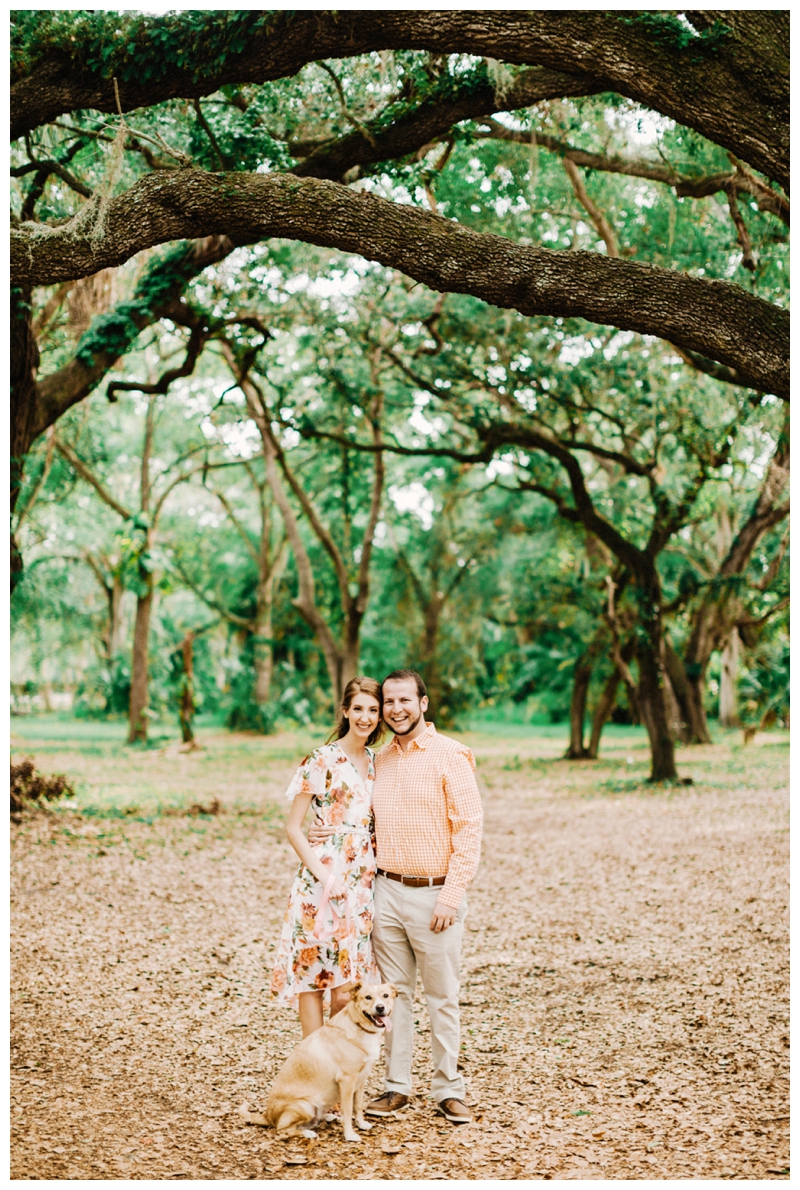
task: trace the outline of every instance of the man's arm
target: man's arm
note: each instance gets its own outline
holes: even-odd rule
[[[452,851],[449,862],[447,876],[433,913],[430,928],[437,933],[455,923],[458,908],[465,891],[475,874],[479,863],[483,818],[483,812],[475,774],[475,763],[470,749],[464,748],[458,750],[449,760],[443,776],[443,787],[451,830]]]

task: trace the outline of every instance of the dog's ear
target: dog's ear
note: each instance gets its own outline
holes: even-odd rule
[[[394,984],[389,984],[389,986],[392,992],[394,997],[398,997],[399,992],[397,988]]]
[[[363,986],[360,980],[354,983],[350,991],[350,995],[351,999],[355,999]]]

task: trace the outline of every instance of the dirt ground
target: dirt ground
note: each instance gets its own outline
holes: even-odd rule
[[[175,744],[148,752],[126,750],[110,728],[41,730],[26,720],[13,744],[47,772],[68,772],[80,783],[74,805],[12,826],[12,1177],[16,1179],[559,1179],[788,1178],[788,741],[785,734],[762,735],[745,749],[733,734],[713,746],[680,751],[680,766],[696,784],[654,792],[642,782],[648,768],[641,735],[610,734],[601,761],[576,765],[559,759],[561,732],[464,735],[476,753],[487,815],[483,860],[471,893],[463,960],[463,1060],[476,1120],[459,1130],[438,1117],[426,1095],[430,1066],[426,1011],[420,995],[415,1098],[400,1115],[346,1146],[336,1124],[323,1125],[319,1141],[278,1141],[272,1131],[245,1125],[234,1111],[243,1102],[259,1105],[281,1060],[301,1034],[295,1017],[267,998],[271,959],[295,862],[282,834],[282,791],[309,741],[307,734],[261,738],[205,733],[203,751],[182,755]],[[217,797],[220,813],[202,814]],[[378,1067],[371,1088],[382,1089]]]

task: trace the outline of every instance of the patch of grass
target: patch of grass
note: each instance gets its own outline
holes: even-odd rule
[[[598,790],[608,793],[619,794],[634,793],[657,790],[658,786],[649,784],[646,777],[632,776],[628,778],[610,778],[598,782]]]

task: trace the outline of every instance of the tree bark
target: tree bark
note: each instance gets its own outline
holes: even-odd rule
[[[737,678],[740,640],[738,630],[734,629],[722,652],[719,697],[719,722],[721,727],[728,728],[737,728],[741,727],[737,704]]]
[[[569,252],[521,246],[501,236],[472,231],[437,215],[328,182],[282,175],[216,174],[186,169],[148,175],[108,203],[102,237],[93,240],[88,220],[45,231],[25,226],[12,230],[12,276],[19,285],[49,284],[120,264],[144,248],[173,239],[218,234],[243,242],[278,236],[350,251],[397,269],[438,291],[468,293],[500,308],[514,308],[526,315],[579,316],[595,322],[660,337],[734,368],[753,388],[788,396],[788,313],[735,285],[587,252]]]
[[[594,657],[586,653],[576,664],[573,677],[573,684],[570,708],[570,740],[565,759],[586,759],[588,755],[584,742],[584,729],[588,691],[592,674]]]
[[[651,752],[651,783],[677,779],[678,775],[675,760],[675,745],[669,724],[663,671],[660,663],[657,633],[651,628],[648,638],[637,642],[637,657],[639,672],[639,680],[637,686],[637,700],[641,717],[648,734]]]
[[[124,586],[120,574],[114,573],[111,577],[111,583],[107,586],[109,622],[108,629],[108,655],[109,665],[112,665],[115,659],[122,649],[122,599],[124,592]]]
[[[258,83],[293,75],[308,62],[391,49],[418,49],[440,54],[469,54],[607,80],[607,87],[673,119],[729,149],[783,185],[788,187],[788,12],[738,11],[688,14],[696,30],[705,36],[694,37],[674,14],[620,13],[601,11],[467,11],[378,10],[345,12],[269,13],[261,25],[256,15],[242,51],[221,53],[216,63],[201,70],[189,44],[177,37],[173,18],[150,18],[150,25],[165,24],[170,32],[158,47],[176,45],[174,60],[160,60],[162,71],[145,73],[122,55],[106,73],[87,67],[85,55],[73,61],[67,46],[42,51],[35,59],[30,73],[14,80],[11,102],[12,138],[79,107],[114,113],[118,107],[111,74],[123,80],[118,92],[125,112],[173,98],[193,98],[214,92],[225,83]],[[115,18],[110,13],[107,30],[99,38],[111,42]],[[718,36],[714,38],[713,21],[720,20]]]
[[[285,526],[288,541],[294,557],[298,575],[298,593],[293,602],[299,612],[313,630],[323,654],[335,707],[339,705],[342,689],[342,658],[332,633],[316,604],[314,576],[310,558],[303,542],[299,523],[289,500],[278,469],[276,449],[265,412],[261,407],[258,390],[251,380],[239,378],[248,401],[249,410],[260,431],[266,478]]]
[[[267,705],[269,699],[274,660],[273,649],[273,612],[275,591],[284,571],[287,552],[283,541],[279,547],[277,557],[272,558],[269,547],[269,521],[265,516],[262,525],[262,538],[259,562],[260,572],[256,602],[256,614],[253,626],[255,683],[254,688],[254,699],[260,706]]]
[[[619,669],[615,666],[606,679],[606,683],[602,689],[592,717],[592,734],[589,738],[589,745],[586,751],[586,760],[597,760],[600,752],[600,738],[602,734],[602,730],[610,719],[617,699],[617,691],[622,678]],[[626,660],[630,660],[633,655],[632,648]],[[623,649],[624,656],[627,645]]]
[[[193,720],[195,711],[194,676],[193,661],[193,651],[194,633],[190,630],[185,633],[181,648],[183,667],[183,676],[179,704],[179,717],[182,735],[183,744],[194,744]]]
[[[128,743],[146,742],[148,733],[148,671],[149,627],[154,594],[151,580],[149,580],[147,594],[139,596],[137,600],[132,659],[132,669],[129,712],[129,726]]]
[[[697,675],[693,668],[688,670],[667,636],[665,640],[663,662],[677,706],[677,737],[685,744],[711,742],[704,708],[702,675]]]
[[[31,322],[31,288],[23,286],[16,291],[12,290],[10,309],[10,364],[10,509],[13,515],[23,482],[25,457],[36,435],[35,418],[37,391],[36,376],[40,358]],[[23,562],[13,533],[11,538],[10,569],[12,592],[22,574]]]
[[[788,516],[789,502],[780,503],[788,485],[790,450],[787,419],[761,488],[749,516],[728,546],[715,577],[716,581],[701,598],[692,613],[690,631],[683,653],[682,663],[687,679],[687,712],[691,742],[708,743],[710,738],[703,705],[703,695],[706,671],[713,652],[724,647],[743,615],[743,603],[734,580],[745,572],[755,548],[769,530]]]

